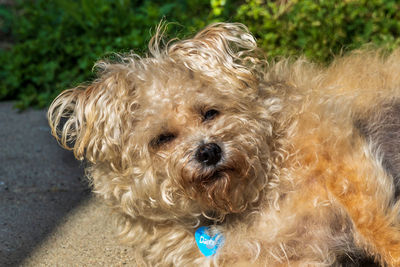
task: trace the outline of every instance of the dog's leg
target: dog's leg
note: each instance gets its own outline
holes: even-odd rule
[[[352,219],[356,230],[356,240],[370,253],[380,262],[389,264],[391,266],[400,266],[400,228],[389,215],[384,214],[380,208],[376,205],[372,199],[368,199],[368,196],[357,195],[342,198],[341,201]]]
[[[354,236],[357,243],[383,265],[396,266],[400,266],[400,227],[398,219],[398,208],[392,207],[387,197],[388,193],[380,192],[379,188],[387,177],[385,178],[374,176],[374,170],[367,170],[369,165],[361,164],[358,166],[365,169],[358,172],[356,166],[339,166],[335,178],[330,180],[329,185],[330,191],[334,194],[336,199],[343,207],[347,212],[353,222],[355,230]],[[378,172],[384,177],[384,172]],[[366,159],[362,156],[361,159]]]

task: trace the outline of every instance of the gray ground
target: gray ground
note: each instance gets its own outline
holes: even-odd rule
[[[79,162],[75,160],[71,152],[63,150],[51,136],[47,122],[44,110],[29,110],[20,113],[12,108],[13,104],[9,102],[0,102],[0,266],[118,266],[122,264],[131,264],[132,260],[128,254],[129,249],[118,245],[111,232],[110,221],[103,218],[110,218],[108,208],[90,195],[87,185],[83,176],[83,170]]]

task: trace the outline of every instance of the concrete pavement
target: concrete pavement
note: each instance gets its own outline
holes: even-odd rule
[[[71,152],[63,150],[51,136],[46,119],[46,110],[28,110],[20,113],[12,107],[12,102],[0,102],[0,266],[118,266],[123,264],[132,265],[134,260],[129,256],[130,248],[119,246],[113,236],[111,222],[103,218],[110,218],[108,208],[92,197],[79,162],[75,160]]]

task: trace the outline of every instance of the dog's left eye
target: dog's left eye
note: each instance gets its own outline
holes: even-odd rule
[[[207,110],[203,115],[203,121],[206,121],[214,119],[219,113],[219,111],[214,109],[209,109],[211,110]]]
[[[172,133],[165,133],[161,134],[152,140],[150,144],[154,147],[158,147],[170,142],[176,138],[176,135]]]

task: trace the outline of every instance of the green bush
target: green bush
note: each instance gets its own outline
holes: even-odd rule
[[[169,31],[176,35],[182,35],[183,31],[192,31],[199,27],[204,27],[210,16],[211,9],[208,1],[201,0],[189,1],[169,1],[161,0],[157,1],[103,0],[56,0],[52,1],[42,0],[22,1],[15,7],[12,33],[16,42],[11,51],[0,51],[0,99],[18,99],[17,107],[24,108],[29,106],[44,107],[63,89],[75,86],[84,81],[92,79],[92,67],[95,61],[108,55],[112,52],[128,52],[133,49],[138,53],[143,53],[151,35],[157,25],[164,17],[170,21],[183,21],[188,28],[178,24],[171,24]]]
[[[302,54],[311,59],[324,62],[329,62],[333,56],[341,52],[357,48],[369,43],[389,49],[399,45],[400,41],[400,2],[396,0],[349,0],[345,1],[327,0],[297,0],[290,1],[286,4],[281,4],[260,0],[247,0],[245,4],[241,5],[235,16],[236,20],[245,23],[258,39],[260,45],[271,57],[283,55],[287,56]]]
[[[400,24],[400,3],[396,0],[350,0],[346,1],[326,0],[290,0],[286,1],[240,0],[231,1],[221,0],[177,0],[173,1],[125,0],[57,0],[51,1],[41,0],[19,1],[11,11],[0,6],[0,31],[11,32],[15,43],[12,49],[0,51],[0,99],[18,99],[17,106],[22,109],[30,106],[45,107],[61,90],[75,86],[81,82],[93,79],[92,66],[96,60],[109,56],[111,52],[128,52],[132,50],[142,55],[146,50],[146,46],[157,24],[164,18],[171,23],[168,28],[169,35],[182,37],[192,34],[212,21],[237,21],[246,24],[255,35],[260,46],[272,57],[282,55],[298,55],[303,54],[314,60],[329,62],[333,55],[345,50],[354,49],[370,42],[391,49],[399,44]]]

